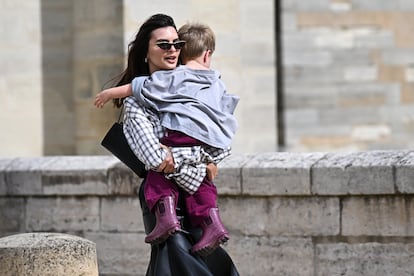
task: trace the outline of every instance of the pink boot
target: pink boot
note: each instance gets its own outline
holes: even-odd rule
[[[175,201],[173,196],[169,196],[159,200],[155,206],[156,225],[155,226],[151,233],[148,234],[145,239],[145,242],[154,244],[163,242],[171,235],[180,230],[181,226],[177,218],[175,207]]]
[[[205,256],[211,254],[220,244],[224,243],[229,239],[229,235],[228,231],[224,227],[224,226],[220,218],[218,208],[211,208],[209,211],[209,217],[203,221],[202,225],[201,225],[203,232],[201,239],[192,247],[192,252],[200,255]]]

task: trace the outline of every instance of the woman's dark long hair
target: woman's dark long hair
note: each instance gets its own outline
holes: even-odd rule
[[[130,83],[135,77],[140,76],[149,75],[149,69],[148,64],[144,61],[147,55],[149,42],[152,32],[156,29],[164,27],[174,27],[176,30],[176,26],[173,19],[169,16],[164,14],[155,14],[145,21],[140,28],[134,40],[129,43],[128,48],[128,52],[127,67],[119,76],[115,86],[118,86]],[[122,106],[123,99],[114,99],[113,102],[115,106],[120,107]]]

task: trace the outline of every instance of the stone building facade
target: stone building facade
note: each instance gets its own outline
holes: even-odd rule
[[[230,93],[238,94],[241,98],[236,114],[240,126],[234,142],[234,152],[246,153],[274,151],[362,150],[410,147],[413,143],[414,121],[414,43],[413,34],[414,2],[408,0],[382,1],[322,0],[301,1],[297,0],[192,1],[92,0],[88,1],[0,0],[0,65],[3,72],[0,76],[0,94],[3,104],[0,120],[4,129],[0,137],[0,156],[83,155],[108,154],[98,143],[119,112],[109,105],[102,110],[95,109],[92,104],[93,97],[110,79],[122,70],[128,43],[144,20],[152,14],[160,12],[172,15],[178,26],[193,20],[205,22],[213,28],[217,37],[217,47],[212,66],[220,71]],[[281,25],[276,24],[276,18],[280,18]],[[277,40],[282,45],[277,51]]]
[[[283,64],[284,78],[286,133],[287,149],[308,151],[323,150],[366,150],[386,148],[404,148],[413,146],[414,126],[414,9],[414,2],[405,0],[389,1],[333,0],[295,1],[283,1]]]

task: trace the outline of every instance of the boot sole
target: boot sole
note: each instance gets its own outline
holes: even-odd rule
[[[192,249],[192,251],[193,253],[204,257],[209,255],[215,251],[220,245],[226,243],[229,239],[229,237],[227,233],[226,233],[217,238],[215,242],[211,244],[208,244],[201,248],[196,250]]]
[[[179,226],[174,226],[166,231],[165,233],[158,237],[154,238],[150,240],[146,238],[145,241],[147,243],[155,245],[155,244],[159,244],[165,241],[169,237],[173,235],[177,232],[181,230],[181,227]]]

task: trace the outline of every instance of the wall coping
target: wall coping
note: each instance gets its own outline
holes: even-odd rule
[[[273,152],[254,154],[236,154],[224,160],[219,166],[219,175],[215,180],[219,194],[232,195],[275,196],[304,196],[321,195],[332,196],[361,195],[414,194],[414,150],[386,150],[375,151],[340,153],[315,152],[311,153]],[[112,156],[51,156],[49,157],[23,158],[0,158],[0,196],[34,196],[57,195],[64,196],[83,195],[98,195],[102,196],[121,195],[135,195],[142,180],[116,158]]]

